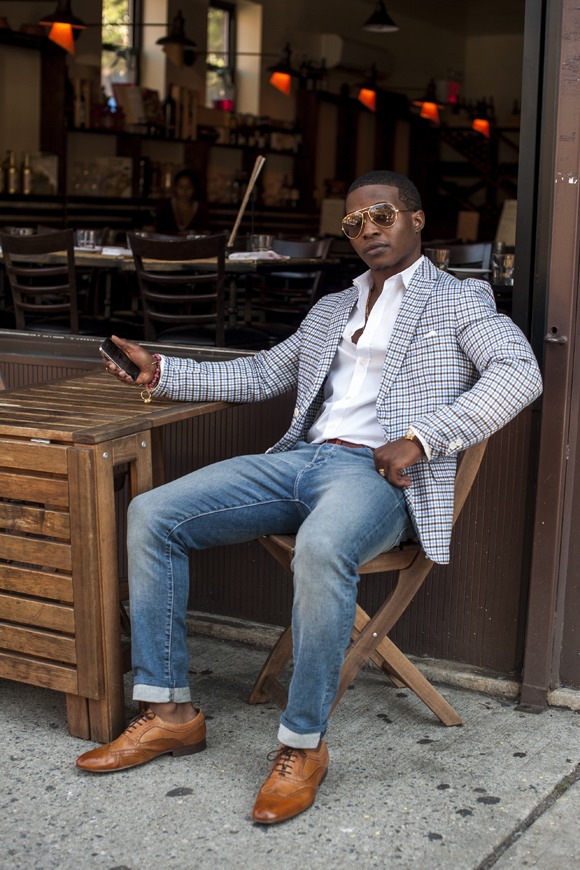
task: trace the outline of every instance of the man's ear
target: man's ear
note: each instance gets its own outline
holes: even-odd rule
[[[413,220],[414,228],[419,232],[424,228],[426,220],[424,212],[421,209],[413,213]]]

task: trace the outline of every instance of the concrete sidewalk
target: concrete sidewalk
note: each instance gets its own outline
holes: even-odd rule
[[[130,870],[141,868],[289,868],[379,867],[420,870],[531,867],[547,869],[580,867],[580,847],[577,832],[580,804],[580,715],[569,710],[551,709],[538,716],[517,712],[515,703],[456,688],[441,689],[467,723],[463,728],[444,728],[410,692],[390,687],[378,672],[364,671],[338,706],[327,737],[332,763],[314,806],[296,819],[273,827],[252,825],[250,815],[255,795],[268,770],[267,753],[275,747],[278,711],[273,705],[250,707],[245,701],[265,655],[261,649],[200,636],[191,641],[192,687],[208,718],[208,750],[182,759],[164,756],[143,767],[110,775],[87,775],[74,768],[75,757],[92,745],[67,735],[64,697],[51,691],[0,680],[0,867],[31,870],[43,868]]]

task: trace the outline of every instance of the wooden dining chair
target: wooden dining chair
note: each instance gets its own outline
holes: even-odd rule
[[[282,261],[279,269],[261,277],[260,281],[252,289],[252,308],[256,314],[252,324],[262,330],[269,336],[270,344],[276,343],[293,333],[312,306],[317,300],[322,271],[315,268],[308,270],[293,269],[290,262],[286,267]],[[322,239],[297,240],[273,239],[272,248],[276,253],[295,259],[327,259],[333,239],[329,237]]]
[[[144,339],[148,341],[206,346],[236,347],[242,349],[261,349],[267,346],[262,334],[256,330],[226,326],[225,267],[226,235],[218,235],[189,238],[159,238],[152,234],[127,233],[127,239],[133,254],[144,320]],[[196,269],[196,261],[215,261],[215,268]]]
[[[5,266],[12,297],[15,327],[20,330],[88,335],[102,335],[106,333],[106,327],[102,319],[79,312],[78,290],[74,254],[74,230],[68,229],[23,236],[0,233],[0,243],[3,253]],[[65,254],[65,262],[56,264],[48,262],[49,254]]]
[[[408,543],[380,555],[358,567],[361,575],[396,572],[396,586],[371,618],[357,603],[350,644],[345,654],[338,690],[332,706],[333,711],[344,693],[364,665],[371,660],[397,687],[406,687],[414,692],[446,726],[463,724],[461,717],[387,636],[413,599],[434,565],[418,543]],[[249,697],[249,703],[256,704],[272,700],[284,709],[287,702],[287,690],[279,679],[292,656],[292,634],[290,626],[283,631],[266,660]],[[454,523],[462,510],[483,458],[487,442],[485,441],[467,449],[460,462],[455,485]],[[290,572],[295,543],[295,535],[274,535],[261,538],[260,542],[282,567]]]

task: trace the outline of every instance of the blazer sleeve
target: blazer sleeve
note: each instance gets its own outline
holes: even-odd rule
[[[221,401],[239,403],[264,401],[292,390],[296,385],[300,344],[300,339],[297,333],[269,350],[249,356],[241,356],[230,361],[212,362],[197,362],[189,358],[164,357],[161,378],[154,392],[154,396],[162,396],[179,401]]]
[[[456,339],[458,350],[470,360],[479,376],[473,385],[448,405],[442,405],[412,420],[412,424],[430,444],[433,458],[452,455],[488,437],[507,423],[542,393],[542,381],[540,371],[532,349],[524,335],[509,317],[498,313],[488,285],[484,281],[461,281],[461,292],[456,298],[455,309]]]

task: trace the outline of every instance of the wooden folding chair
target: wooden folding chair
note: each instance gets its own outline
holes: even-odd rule
[[[397,579],[394,589],[372,618],[357,604],[355,620],[351,635],[351,643],[346,651],[338,689],[331,712],[365,663],[370,660],[397,686],[410,688],[432,711],[445,726],[460,725],[464,723],[458,714],[387,636],[415,596],[434,564],[425,554],[419,544],[410,543],[382,554],[359,567],[360,575],[396,571]],[[284,710],[287,702],[287,691],[279,679],[292,655],[292,634],[290,626],[284,630],[268,656],[249,697],[249,704],[263,703],[271,699]],[[462,510],[482,460],[488,442],[484,441],[467,449],[460,462],[455,485],[454,523]],[[286,570],[290,572],[295,543],[295,535],[277,535],[261,538],[260,542]]]

